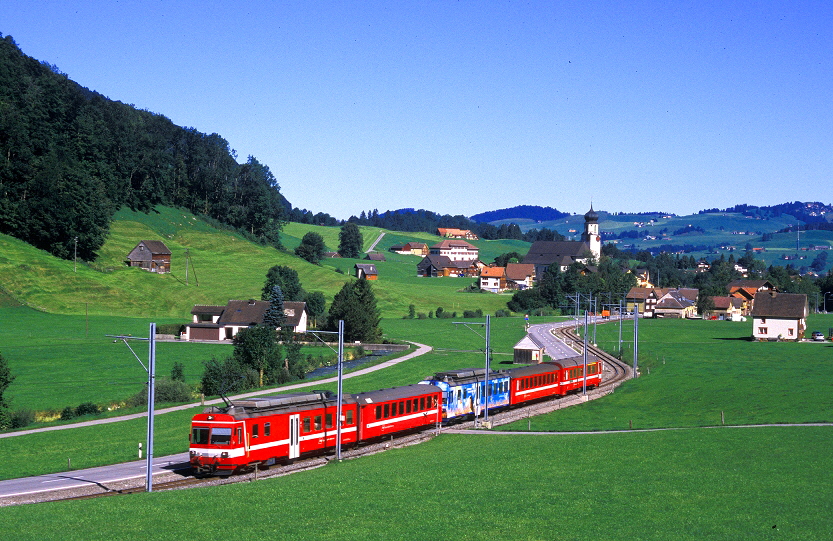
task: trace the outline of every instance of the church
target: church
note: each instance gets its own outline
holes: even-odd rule
[[[592,259],[598,262],[601,256],[601,240],[598,221],[599,215],[593,210],[592,203],[591,208],[584,216],[585,220],[584,229],[580,241],[537,241],[532,244],[528,253],[522,262],[526,264],[534,264],[536,281],[541,277],[549,266],[555,263],[559,264],[561,270],[565,271],[572,264],[576,262],[587,264]]]

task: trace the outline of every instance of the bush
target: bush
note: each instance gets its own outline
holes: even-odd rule
[[[27,427],[35,421],[35,412],[32,410],[24,409],[15,411],[11,414],[10,427],[14,429]]]
[[[483,313],[482,309],[479,308],[473,311],[471,310],[464,310],[463,314],[463,318],[478,318],[483,317]]]
[[[174,364],[171,371],[171,380],[183,382],[185,381],[184,372],[184,365],[180,362],[176,361]]]
[[[75,408],[71,407],[72,406],[67,406],[62,410],[60,418],[62,420],[70,420],[76,417]]]
[[[417,315],[417,319],[423,320],[429,318],[427,317],[429,316],[422,312],[419,312]]]
[[[512,313],[508,310],[502,309],[497,309],[495,313],[495,317],[510,317]]]
[[[89,402],[78,405],[75,409],[75,413],[76,417],[80,417],[80,416],[96,414],[100,413],[100,408],[96,404]]]
[[[257,387],[259,383],[259,371],[244,366],[233,358],[229,358],[221,362],[213,358],[205,363],[205,369],[201,381],[201,389],[203,394],[210,395],[230,394]]]
[[[156,333],[159,334],[174,335],[178,336],[182,333],[184,329],[184,325],[177,323],[170,324],[165,324],[157,325],[156,329]]]

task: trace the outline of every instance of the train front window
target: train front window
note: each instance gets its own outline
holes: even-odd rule
[[[232,429],[225,427],[214,427],[211,431],[211,439],[210,443],[214,445],[229,445],[231,439]]]
[[[192,434],[192,443],[194,444],[201,445],[208,444],[209,438],[209,428],[205,427],[194,427]]]

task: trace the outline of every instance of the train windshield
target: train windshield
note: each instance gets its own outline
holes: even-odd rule
[[[213,427],[211,433],[211,444],[218,445],[226,445],[230,444],[232,429],[223,427]]]
[[[203,444],[207,444],[208,442],[209,428],[205,427],[194,427],[193,430],[192,443],[198,445]]]

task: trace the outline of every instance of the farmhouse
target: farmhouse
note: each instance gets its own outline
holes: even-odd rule
[[[451,239],[447,239],[430,247],[428,255],[445,256],[454,261],[474,261],[478,259],[479,251],[477,247],[463,240]]]
[[[696,313],[696,303],[699,291],[695,289],[681,288],[679,289],[654,290],[658,297],[654,310],[653,318],[692,318]]]
[[[486,267],[481,270],[479,284],[480,289],[494,293],[498,293],[506,289],[506,267]]]
[[[150,272],[159,273],[166,273],[170,272],[171,257],[171,252],[162,241],[150,240],[141,240],[128,255],[126,259],[126,265],[133,267],[139,267]]]
[[[264,316],[270,305],[269,301],[246,300],[230,300],[226,306],[208,305],[195,305],[191,312],[193,321],[187,325],[183,336],[183,340],[232,340],[241,329],[254,325],[262,325]],[[286,326],[297,333],[306,333],[308,316],[305,302],[284,301],[284,314],[286,318]]]
[[[463,260],[455,261],[446,256],[434,255],[429,255],[424,258],[417,265],[417,275],[421,277],[434,277],[451,276],[456,277],[473,276],[477,276],[484,265],[477,260],[473,261]]]
[[[427,256],[429,253],[429,249],[427,244],[418,242],[410,242],[403,244],[390,246],[389,250],[396,253],[404,255],[410,255]]]
[[[737,280],[727,284],[728,295],[742,300],[741,310],[743,315],[748,315],[752,313],[754,306],[754,298],[757,293],[763,291],[775,291],[777,290],[773,284],[767,280]]]
[[[478,240],[479,237],[476,234],[469,230],[465,230],[453,228],[438,228],[438,235],[442,237],[451,238],[474,240]]]
[[[523,290],[533,286],[535,278],[535,266],[531,264],[515,263],[507,263],[506,268],[506,285],[507,289]]]
[[[728,296],[710,296],[714,308],[701,315],[705,318],[703,319],[723,320],[740,321],[743,315],[742,308],[743,302],[740,298]]]
[[[795,294],[781,293],[774,291],[761,291],[756,293],[752,312],[753,322],[753,338],[757,340],[784,340],[797,341],[804,337],[808,312],[808,302],[806,294]]]

